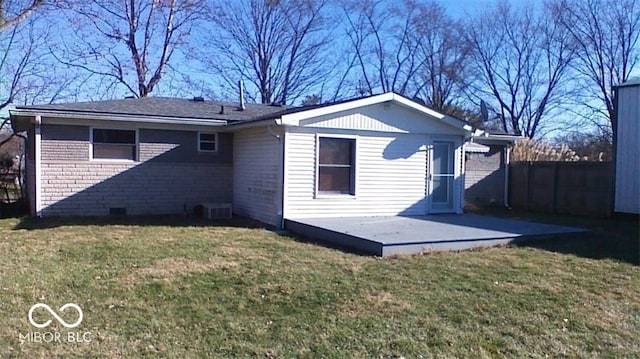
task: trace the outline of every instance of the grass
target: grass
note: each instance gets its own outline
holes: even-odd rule
[[[258,228],[243,228],[234,224],[214,226],[191,220],[123,219],[110,222],[106,219],[77,219],[34,221],[4,220],[0,222],[0,315],[0,358],[106,357],[111,358],[190,358],[200,357],[315,358],[544,357],[640,357],[640,271],[637,263],[638,221],[612,221],[549,217],[540,219],[591,227],[595,232],[571,238],[557,238],[528,245],[384,259],[356,255],[300,241]],[[78,328],[64,329],[56,322],[41,331],[90,332],[91,343],[20,343],[19,334],[37,331],[27,320],[28,309],[37,302],[47,303],[55,310],[67,302],[75,302],[84,310],[84,320]],[[40,323],[51,318],[45,311],[35,314]],[[65,311],[61,316],[71,323],[77,318]]]

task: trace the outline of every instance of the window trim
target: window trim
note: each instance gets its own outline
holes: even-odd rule
[[[95,127],[93,126],[89,128],[89,161],[96,162],[104,162],[127,163],[132,163],[139,162],[139,153],[140,145],[139,128],[109,127],[105,126]],[[135,157],[133,160],[129,159],[114,159],[98,158],[94,158],[94,149],[93,151],[94,143],[94,130],[113,130],[130,131],[134,131],[135,135]]]
[[[217,132],[197,131],[197,148],[198,152],[203,153],[217,153],[219,149],[219,133]],[[215,135],[215,150],[202,150],[201,148],[201,144],[202,142],[209,143],[213,143],[210,141],[203,141],[201,140],[201,136],[202,134],[213,135]]]
[[[327,198],[329,199],[333,198],[344,199],[356,199],[359,192],[358,183],[359,174],[358,155],[359,137],[358,135],[336,134],[320,134],[316,133],[315,152],[315,170],[314,193],[314,198],[319,199]],[[320,166],[319,160],[320,154],[320,139],[322,138],[343,139],[354,140],[353,159],[353,168],[351,172],[353,176],[353,184],[352,193],[347,193],[343,194],[339,193],[333,193],[323,192],[319,190],[319,182],[320,174],[319,176]]]

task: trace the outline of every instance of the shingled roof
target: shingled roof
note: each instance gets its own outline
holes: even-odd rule
[[[37,110],[103,114],[126,115],[136,115],[180,119],[224,120],[231,123],[266,117],[285,111],[286,107],[275,105],[253,104],[246,104],[245,109],[241,110],[238,102],[208,101],[195,101],[191,99],[186,99],[159,97],[147,97],[143,98],[130,98],[115,100],[40,105],[24,106],[17,106],[16,110]]]

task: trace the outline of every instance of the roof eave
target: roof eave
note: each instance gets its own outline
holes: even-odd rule
[[[483,132],[480,136],[474,136],[473,139],[475,142],[486,143],[515,143],[515,141],[524,139],[524,136],[520,135],[511,135],[491,134],[487,132]]]
[[[284,124],[281,117],[269,117],[267,118],[254,120],[242,121],[234,123],[229,124],[225,127],[230,131],[240,130],[250,128],[259,127],[267,125],[285,126],[287,124]]]
[[[118,122],[131,122],[148,123],[185,125],[206,126],[210,126],[214,127],[227,125],[229,121],[221,120],[200,118],[166,117],[139,115],[132,115],[112,113],[79,112],[73,111],[51,110],[33,109],[17,108],[9,111],[11,117],[33,117],[38,116],[50,118],[58,118],[88,120],[98,120]]]

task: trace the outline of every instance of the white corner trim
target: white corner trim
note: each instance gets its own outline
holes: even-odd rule
[[[35,183],[35,211],[37,217],[42,217],[42,189],[41,180],[42,182],[41,167],[42,162],[41,159],[41,154],[42,150],[41,145],[41,116],[36,114],[35,119],[34,143]]]

